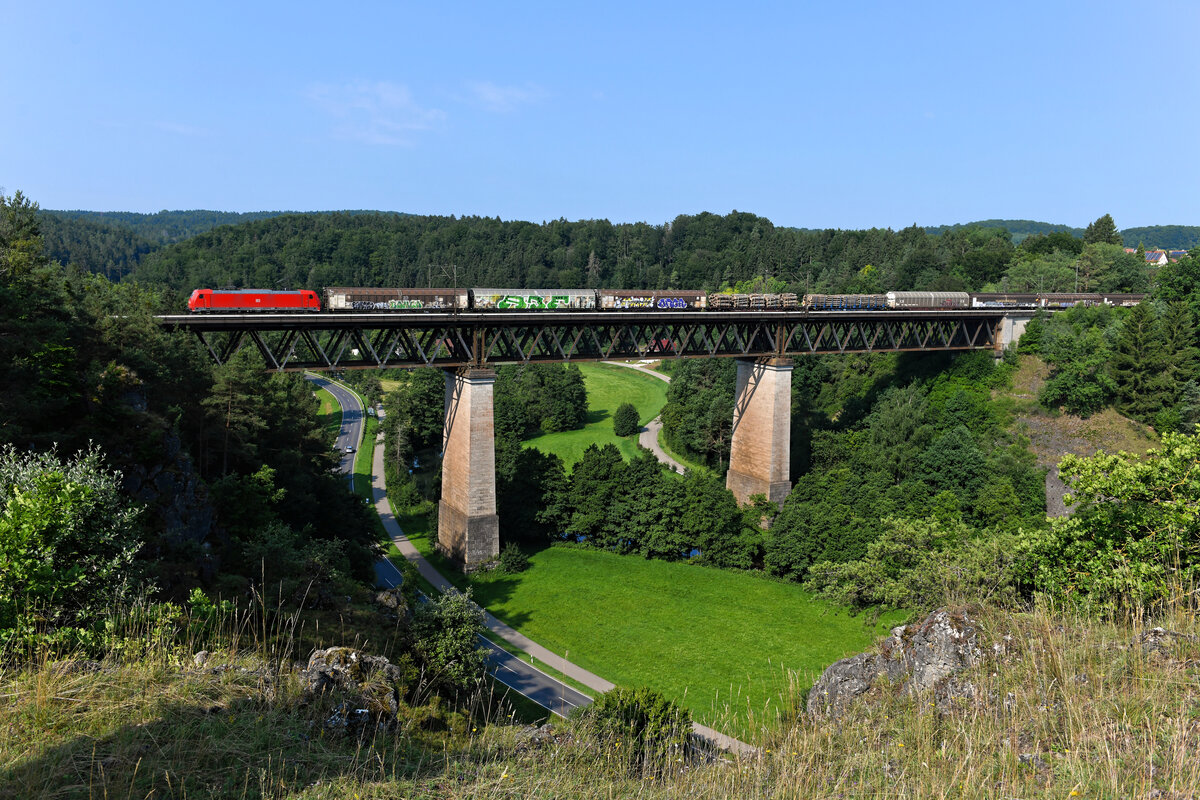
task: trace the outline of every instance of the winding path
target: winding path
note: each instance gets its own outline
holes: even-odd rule
[[[639,438],[639,444],[646,449],[651,451],[659,461],[680,474],[685,473],[686,467],[666,453],[659,444],[659,434],[662,428],[661,416],[657,416],[642,428]],[[617,361],[603,362],[633,369],[661,380],[670,384],[670,377],[657,371],[650,369],[639,363],[633,363]]]
[[[564,717],[572,708],[593,702],[591,698],[544,673],[481,636],[480,643],[489,650],[490,671],[497,679],[557,714]],[[430,564],[405,536],[394,515],[387,497],[384,476],[384,449],[380,433],[373,449],[371,484],[372,502],[389,538],[427,581],[439,592],[456,591],[455,587]],[[533,641],[485,610],[485,624],[490,631],[537,660],[597,692],[606,692],[616,687],[613,683],[584,669]],[[711,745],[739,756],[758,756],[760,749],[693,721],[693,734]],[[390,560],[383,556],[375,565],[377,579],[383,586],[394,586],[399,582],[400,572]],[[624,364],[667,381],[668,377],[646,369],[640,365]],[[340,402],[358,403],[358,398],[346,392],[345,398],[335,393]],[[658,457],[666,463],[669,458],[664,453]],[[655,439],[653,451],[660,453]]]

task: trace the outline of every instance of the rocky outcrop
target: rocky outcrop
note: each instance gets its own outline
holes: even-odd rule
[[[900,687],[901,691],[920,693],[933,692],[940,707],[958,698],[974,696],[974,686],[954,679],[956,674],[978,662],[986,653],[981,647],[976,624],[964,611],[937,610],[920,622],[895,628],[876,653],[863,653],[837,662],[826,669],[809,693],[806,710],[810,716],[838,716],[855,700],[883,681]]]
[[[182,449],[177,435],[168,432],[161,435],[161,451],[154,457],[133,461],[123,467],[123,489],[133,499],[145,505],[157,528],[170,540],[181,542],[204,542],[210,538],[215,528],[215,513],[208,499],[207,489],[194,468],[190,458]]]
[[[1193,636],[1160,627],[1154,627],[1138,635],[1134,640],[1134,645],[1140,648],[1148,657],[1166,660],[1170,659],[1180,644],[1193,640]]]
[[[384,657],[371,655],[349,647],[332,647],[327,649],[314,651],[300,674],[307,693],[320,694],[335,691],[346,698],[327,722],[327,727],[345,729],[361,727],[370,721],[393,721],[400,708],[402,686],[405,676],[403,670]]]

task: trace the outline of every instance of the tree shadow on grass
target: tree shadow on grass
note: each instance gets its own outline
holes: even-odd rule
[[[594,409],[587,412],[585,420],[585,424],[597,424],[611,417],[611,413],[606,409]]]

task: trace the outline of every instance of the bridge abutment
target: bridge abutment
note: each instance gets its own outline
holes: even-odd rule
[[[791,491],[789,471],[790,458],[791,386],[793,362],[790,358],[738,359],[730,463],[727,475],[727,488],[733,493],[739,504],[745,505],[753,494],[762,494],[779,506]]]
[[[1023,334],[1029,322],[1035,315],[1037,311],[1020,311],[1012,310],[1001,319],[996,331],[995,340],[995,349],[998,357],[1002,356],[1004,351],[1015,347]]]
[[[498,517],[496,508],[493,391],[496,374],[491,369],[464,368],[445,371],[445,425],[443,437],[441,496],[438,515],[438,550],[470,571],[495,560],[499,553]]]

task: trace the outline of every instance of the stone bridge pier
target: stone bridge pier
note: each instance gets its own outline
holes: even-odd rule
[[[726,486],[734,495],[740,505],[745,505],[753,494],[762,494],[779,507],[791,490],[790,471],[791,382],[794,362],[788,358],[768,357],[753,359],[738,359],[730,461]]]
[[[445,371],[445,425],[444,429],[441,489],[438,517],[438,549],[469,572],[496,559],[499,553],[498,517],[496,508],[493,391],[496,374],[491,369],[463,368]]]

